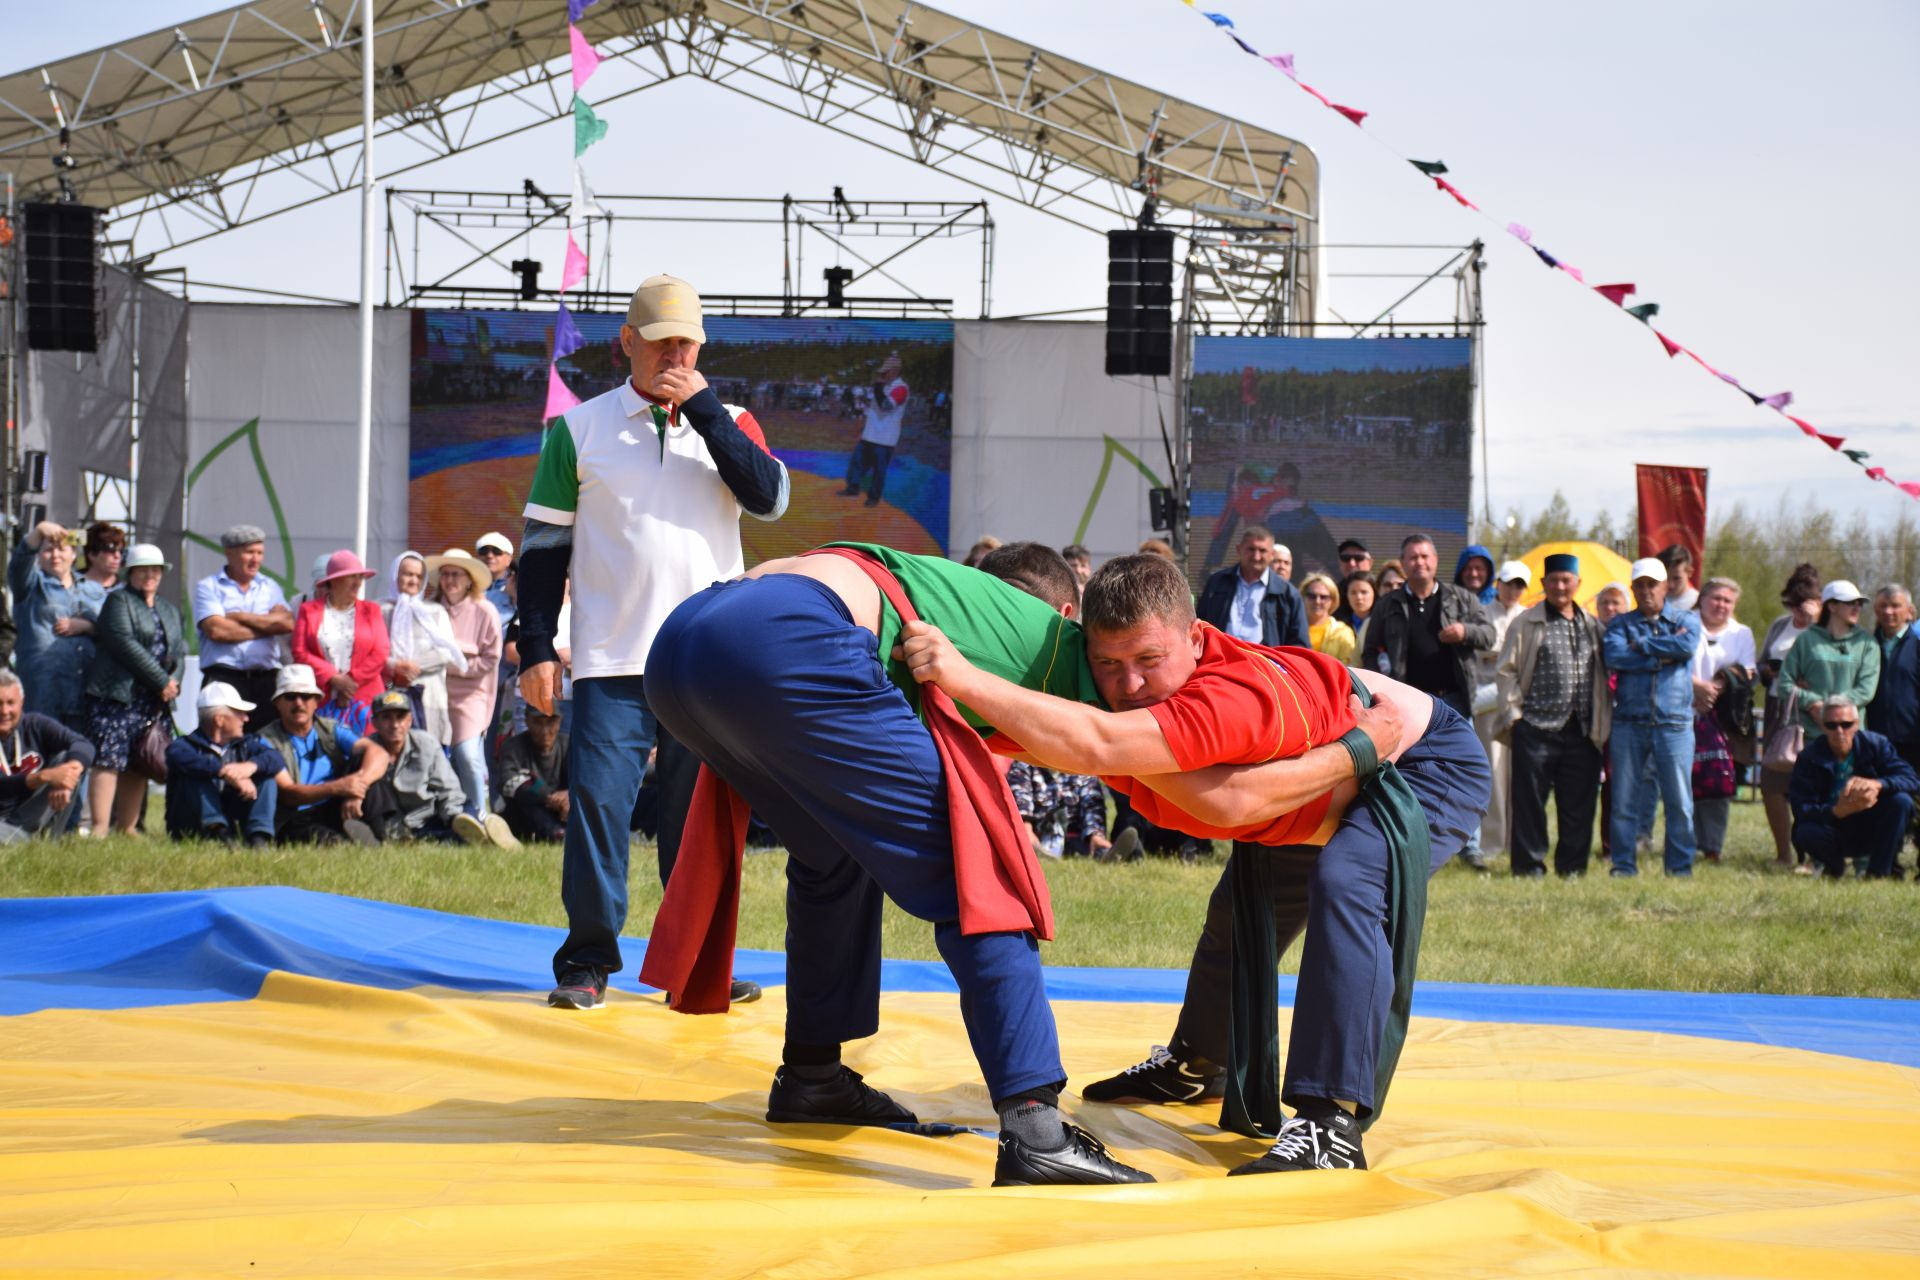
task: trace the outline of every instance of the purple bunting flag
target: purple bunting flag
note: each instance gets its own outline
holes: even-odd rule
[[[1295,77],[1294,64],[1294,54],[1266,55],[1263,59],[1291,78]]]
[[[1258,51],[1236,34],[1230,31],[1226,34],[1245,52],[1258,58]]]
[[[1761,403],[1776,410],[1783,410],[1793,402],[1793,394],[1789,391],[1784,391],[1764,398]]]
[[[563,301],[559,306],[554,328],[552,359],[556,363],[582,348],[585,344],[585,340],[567,307]]]

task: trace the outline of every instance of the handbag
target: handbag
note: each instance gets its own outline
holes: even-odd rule
[[[1720,799],[1732,797],[1736,791],[1736,774],[1726,735],[1711,712],[1695,718],[1695,750],[1691,773],[1692,793],[1695,798]]]
[[[171,716],[164,710],[138,734],[130,745],[128,770],[142,775],[156,783],[165,785],[168,775],[166,752],[174,736]]]

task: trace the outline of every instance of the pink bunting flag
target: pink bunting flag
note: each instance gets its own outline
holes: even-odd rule
[[[1846,442],[1845,438],[1816,432],[1816,437],[1834,451],[1839,451]]]
[[[566,257],[562,274],[561,289],[563,293],[586,278],[589,268],[588,259],[569,231]]]
[[[1296,80],[1296,84],[1306,92],[1317,99],[1321,104],[1330,108],[1334,106],[1330,99],[1309,84]]]
[[[1556,264],[1560,270],[1564,271],[1577,281],[1585,284],[1583,272],[1578,268],[1568,263],[1561,261]]]
[[[543,420],[550,421],[563,415],[571,409],[582,403],[562,379],[556,364],[550,364],[548,390]]]
[[[1808,436],[1818,436],[1818,431],[1810,423],[1803,419],[1787,414],[1785,416]]]
[[[1636,285],[1629,283],[1601,285],[1592,286],[1594,290],[1617,306],[1624,306],[1625,299],[1637,291]]]
[[[1896,482],[1896,487],[1910,496],[1920,500],[1920,483],[1908,482]]]
[[[1870,478],[1877,481],[1886,481],[1888,478],[1885,469],[1881,467],[1870,467],[1866,469],[1866,475]]]
[[[578,26],[569,24],[572,82],[574,94],[578,94],[597,69],[601,60]]]
[[[1263,59],[1285,74],[1290,78],[1294,78],[1294,55],[1288,54],[1268,55]]]
[[[1449,194],[1461,205],[1468,208],[1477,210],[1480,208],[1470,200],[1457,188],[1442,178],[1436,177],[1433,180],[1437,188]]]
[[[1338,104],[1328,104],[1337,112],[1341,114],[1356,126],[1360,126],[1369,113],[1365,111]]]
[[[1766,397],[1762,400],[1762,404],[1774,409],[1782,411],[1793,402],[1793,395],[1789,390]]]
[[[1522,242],[1531,245],[1532,241],[1532,233],[1530,229],[1518,223],[1509,223],[1506,228],[1507,232]]]
[[[1655,329],[1655,335],[1659,339],[1669,358],[1681,353],[1686,349]]]

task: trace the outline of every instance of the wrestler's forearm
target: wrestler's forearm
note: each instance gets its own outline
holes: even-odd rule
[[[1084,704],[1027,689],[987,672],[971,669],[962,690],[948,690],[986,722],[1020,743],[1031,760],[1062,772],[1096,775],[1141,775],[1170,773],[1178,768],[1157,721],[1148,711],[1105,712]]]
[[[1137,776],[1138,781],[1204,823],[1214,827],[1237,828],[1264,824],[1295,811],[1353,779],[1353,761],[1346,749],[1336,744],[1315,748],[1298,757],[1252,765],[1223,765],[1182,773]]]

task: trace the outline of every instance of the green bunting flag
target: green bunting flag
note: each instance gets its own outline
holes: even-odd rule
[[[1428,176],[1435,177],[1450,172],[1444,162],[1436,161],[1431,162],[1418,160],[1408,160],[1411,165]]]
[[[1645,303],[1631,307],[1625,308],[1626,312],[1643,323],[1650,323],[1651,319],[1659,313],[1660,308],[1658,303]]]
[[[609,126],[597,116],[588,104],[576,94],[572,104],[575,127],[574,153],[576,158],[606,135]]]
[[[1863,463],[1870,455],[1868,451],[1852,449],[1843,449],[1842,451],[1847,457],[1858,465]]]

